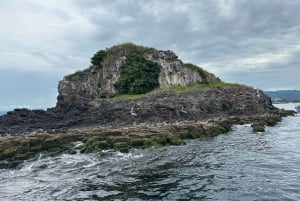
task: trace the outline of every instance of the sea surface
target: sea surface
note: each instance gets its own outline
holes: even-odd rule
[[[0,111],[0,116],[1,116],[7,113],[6,111]]]
[[[174,200],[235,200],[239,201],[256,200],[272,200],[285,201],[300,200],[300,114],[295,115],[297,116],[284,118],[282,122],[273,127],[268,127],[264,133],[253,133],[250,125],[235,126],[231,132],[202,140],[190,140],[186,145],[178,146],[168,146],[161,149],[149,149],[141,150],[135,149],[126,154],[122,154],[118,152],[111,152],[105,157],[100,157],[94,154],[83,154],[69,155],[65,154],[54,157],[46,157],[42,155],[36,160],[27,162],[19,168],[12,170],[0,170],[0,201],[22,200],[27,201],[36,200],[40,201],[59,200]],[[285,104],[277,106],[293,110],[295,104]]]

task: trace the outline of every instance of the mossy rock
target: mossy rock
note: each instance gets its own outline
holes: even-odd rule
[[[30,140],[26,139],[22,140],[21,139],[20,146],[23,147],[29,148],[31,145]]]
[[[157,140],[153,138],[148,138],[150,139],[146,139],[144,142],[143,147],[145,148],[152,147],[156,147],[157,148],[162,146]]]
[[[83,142],[85,142],[85,146],[98,146],[99,142],[105,141],[105,138],[104,137],[100,137],[96,136],[98,137],[93,137],[86,139],[85,138]]]
[[[152,137],[152,139],[160,145],[166,145],[167,144],[167,140],[165,136],[159,136],[155,137]]]
[[[38,153],[44,150],[44,147],[40,146],[33,146],[35,147],[31,147],[30,150],[31,152]]]
[[[3,159],[11,158],[17,154],[18,152],[18,148],[16,147],[9,147],[5,149],[0,153],[0,160],[5,160]]]
[[[225,127],[219,124],[215,125],[214,125],[206,129],[205,128],[204,135],[207,136],[212,137],[217,135],[220,134],[225,133],[229,131],[230,131],[231,127]]]
[[[114,145],[114,149],[121,152],[126,153],[128,153],[130,148],[130,146],[128,142],[116,142]]]
[[[102,151],[103,150],[97,147],[92,144],[85,144],[84,147],[79,151],[82,153],[90,153]]]
[[[36,155],[36,153],[31,152],[27,152],[25,153],[20,153],[15,155],[14,158],[16,160],[23,160],[23,161],[28,159],[31,158],[35,157]]]
[[[70,149],[66,151],[67,154],[71,154],[72,155],[77,154],[77,151],[73,149]]]
[[[276,117],[270,118],[268,118],[265,122],[266,125],[269,126],[274,126],[279,122],[281,121],[281,117],[278,116],[276,119]]]
[[[31,137],[27,139],[26,140],[23,142],[25,145],[26,141],[27,140],[28,144],[28,146],[32,147],[41,145],[43,143],[44,139],[43,138],[35,137]]]
[[[14,168],[23,163],[23,160],[12,160],[14,161],[10,161],[8,165],[8,168]]]
[[[165,136],[153,136],[155,137],[145,138],[138,138],[130,140],[130,145],[131,147],[146,148],[153,147],[158,148],[167,144],[170,144]],[[174,139],[173,141],[175,141]]]
[[[130,142],[131,147],[143,147],[144,145],[145,139],[143,138],[137,138],[135,139],[131,139]]]
[[[166,143],[172,145],[181,145],[185,143],[184,140],[174,135],[167,135],[166,138]]]
[[[60,139],[48,139],[44,141],[42,146],[44,146],[42,147],[46,149],[59,146],[61,143],[59,140]]]
[[[253,130],[253,132],[265,132],[265,125],[264,124],[255,122],[256,123],[252,123],[251,126]]]
[[[110,143],[106,141],[95,141],[94,143],[90,144],[86,144],[82,150],[80,151],[83,153],[92,153],[101,152],[103,150],[114,148],[113,144]]]
[[[113,148],[113,145],[108,142],[105,140],[101,141],[97,141],[93,143],[93,146],[99,148],[100,149],[104,149],[102,150]]]
[[[225,126],[220,125],[218,126],[217,126],[216,130],[216,134],[226,133],[226,132],[230,131],[230,128],[229,127],[225,127]]]
[[[52,147],[50,148],[58,154],[63,153],[72,154],[76,154],[77,152],[75,146],[71,143],[65,143],[67,144],[63,144],[56,146],[58,147]],[[46,150],[49,151],[49,150],[50,149]]]
[[[199,132],[195,131],[190,131],[189,129],[189,131],[184,133],[180,133],[180,138],[185,139],[197,139],[203,136],[204,135],[200,133],[200,130]]]

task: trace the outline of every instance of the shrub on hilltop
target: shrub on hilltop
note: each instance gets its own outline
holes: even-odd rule
[[[128,58],[125,63],[121,66],[120,71],[120,75],[119,79],[116,83],[117,88],[121,94],[140,94],[148,92],[159,86],[159,82],[158,79],[160,71],[160,68],[158,64],[151,61],[147,60],[140,56],[135,55]]]
[[[106,56],[107,54],[105,50],[101,50],[97,52],[96,52],[91,59],[91,63],[94,65],[95,65],[99,66],[100,64]]]

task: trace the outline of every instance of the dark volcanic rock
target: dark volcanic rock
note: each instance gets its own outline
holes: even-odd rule
[[[17,109],[5,115],[0,117],[0,133],[17,134],[42,129],[49,132],[55,132],[55,130],[63,130],[68,128],[72,128],[99,125],[126,125],[135,123],[168,122],[172,122],[188,120],[202,120],[219,116],[246,115],[261,114],[271,112],[276,112],[277,110],[272,104],[270,98],[260,91],[246,87],[234,86],[229,87],[210,89],[200,89],[192,91],[177,93],[169,92],[165,92],[152,95],[146,95],[140,98],[119,100],[107,99],[91,100],[79,99],[75,102],[64,105],[59,105],[46,111],[40,110]]]

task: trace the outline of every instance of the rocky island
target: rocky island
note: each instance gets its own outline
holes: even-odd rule
[[[66,153],[75,154],[79,152],[104,154],[103,150],[113,149],[126,152],[131,148],[159,147],[163,145],[181,145],[185,139],[193,139],[212,136],[229,131],[233,124],[252,124],[253,131],[264,131],[265,125],[271,126],[276,124],[284,116],[293,114],[292,111],[280,110],[272,105],[271,99],[260,90],[238,84],[225,83],[214,75],[195,65],[182,62],[174,52],[158,50],[129,43],[125,43],[103,50],[98,51],[91,59],[92,64],[89,68],[64,77],[58,84],[58,94],[56,107],[45,110],[16,109],[0,117],[0,168],[7,168],[19,166],[25,160],[37,157],[41,153],[53,154]]]

